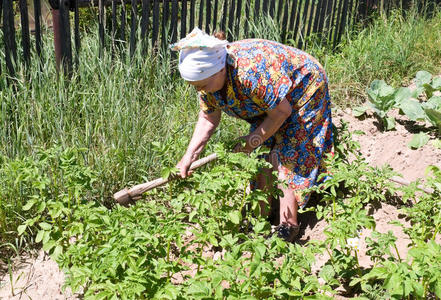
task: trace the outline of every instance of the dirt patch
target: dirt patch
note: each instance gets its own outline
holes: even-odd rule
[[[373,117],[358,119],[352,116],[351,110],[340,111],[336,110],[334,114],[334,122],[339,125],[339,120],[343,119],[349,122],[350,131],[361,130],[366,134],[353,136],[360,143],[362,152],[368,163],[374,166],[380,166],[388,164],[408,181],[413,181],[419,178],[424,178],[427,166],[434,165],[441,167],[441,150],[433,147],[430,143],[417,150],[412,150],[406,145],[410,142],[413,133],[421,124],[409,123],[395,111],[391,113],[397,118],[396,131],[383,132],[377,119]],[[35,257],[24,257],[14,263],[12,278],[12,286],[8,272],[0,277],[0,299],[79,299],[79,295],[73,295],[69,290],[61,291],[64,280],[64,275],[55,262],[41,252]],[[390,229],[397,238],[397,248],[402,258],[407,257],[407,247],[409,240],[400,227],[388,223],[398,219],[398,209],[393,206],[385,204],[372,214],[377,223],[376,230],[386,234]],[[312,213],[301,215],[303,231],[299,243],[305,243],[309,240],[321,240],[325,238],[323,231],[327,225],[324,221],[315,219]],[[359,258],[361,265],[367,267],[372,263],[365,254],[366,250],[365,237],[370,236],[370,230],[363,230],[360,235],[360,248]],[[329,259],[324,255],[318,258],[316,269],[321,266]],[[183,280],[183,276],[192,274],[191,270],[188,274],[177,274],[174,280],[178,282]],[[212,255],[221,257],[222,253],[208,253]]]
[[[0,299],[12,299],[16,300],[21,299],[46,299],[56,300],[67,299],[80,299],[79,295],[73,295],[69,289],[63,290],[62,288],[65,278],[64,274],[59,268],[56,262],[54,261],[41,250],[33,256],[29,254],[20,258],[13,262],[12,282],[11,279],[11,274],[7,273],[0,277]]]

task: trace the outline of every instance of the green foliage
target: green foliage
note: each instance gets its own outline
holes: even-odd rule
[[[434,92],[441,91],[441,81],[439,77],[434,78],[428,71],[418,71],[414,79],[417,88],[412,90],[409,88],[403,87],[396,89],[388,85],[382,80],[374,80],[366,91],[369,97],[369,106],[360,107],[356,107],[353,114],[357,117],[362,116],[369,108],[382,120],[385,130],[391,130],[395,128],[395,120],[387,115],[390,109],[394,108],[398,108],[402,114],[406,115],[410,121],[428,121],[437,129],[437,133],[441,136],[441,97],[432,95]],[[410,148],[416,149],[423,146],[429,141],[429,136],[425,133],[421,132],[415,135],[409,145]],[[429,100],[421,102],[416,99],[424,95]]]

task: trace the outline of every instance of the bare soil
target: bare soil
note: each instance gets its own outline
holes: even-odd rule
[[[377,119],[370,117],[361,120],[353,117],[349,109],[344,111],[338,110],[334,111],[334,121],[338,124],[340,119],[348,120],[351,132],[358,129],[366,133],[362,135],[355,135],[354,138],[360,143],[362,153],[369,163],[374,166],[381,166],[387,163],[396,171],[402,175],[404,179],[411,181],[425,177],[425,170],[428,165],[435,165],[441,168],[441,150],[434,147],[430,143],[417,150],[412,150],[406,145],[410,142],[413,133],[425,124],[411,123],[400,117],[397,112],[392,112],[398,119],[396,130],[387,132],[383,132]],[[68,290],[62,291],[64,275],[55,262],[40,251],[37,255],[19,258],[13,263],[12,274],[6,272],[0,273],[0,299],[79,299],[81,295],[74,295]],[[398,211],[396,207],[384,203],[381,208],[376,210],[373,215],[377,223],[377,230],[385,233],[391,230],[397,238],[397,247],[401,257],[406,257],[409,240],[400,227],[389,224],[389,221],[398,220]],[[307,213],[301,216],[302,235],[298,241],[303,244],[309,240],[320,240],[324,239],[323,229],[327,226],[324,221],[314,219],[313,215]],[[369,266],[371,262],[365,254],[366,249],[364,241],[364,237],[371,235],[369,230],[364,230],[361,234],[361,239],[359,258],[362,266]],[[319,268],[327,261],[328,257],[324,256],[318,258],[315,268]],[[216,252],[211,255],[217,256]],[[179,281],[179,277],[174,279]]]

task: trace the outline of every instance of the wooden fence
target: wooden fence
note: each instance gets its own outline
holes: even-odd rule
[[[82,7],[92,5],[97,7],[99,28],[98,35],[100,42],[101,55],[104,48],[109,47],[114,50],[117,44],[128,44],[130,56],[134,55],[136,47],[142,47],[143,52],[154,48],[165,47],[183,37],[196,26],[208,32],[224,30],[229,38],[252,37],[250,25],[262,22],[262,16],[271,18],[280,29],[283,43],[288,40],[299,48],[304,48],[308,39],[314,36],[334,48],[339,43],[345,30],[361,22],[365,22],[373,12],[388,14],[393,7],[401,7],[405,9],[415,4],[420,9],[433,10],[435,5],[440,5],[441,0],[248,0],[95,0],[49,0],[52,10],[56,60],[58,64],[62,64],[66,72],[70,72],[74,62],[78,63],[80,47],[79,16]],[[13,76],[17,64],[22,63],[29,67],[31,60],[31,42],[28,17],[27,0],[17,0],[20,14],[21,45],[22,57],[17,57],[17,34],[14,24],[14,0],[0,0],[0,17],[2,23],[6,71]],[[41,32],[41,0],[33,0],[35,25],[34,37],[36,58],[40,57],[42,49]],[[73,12],[73,28],[71,28],[70,16]],[[140,29],[140,41],[136,40]],[[72,43],[76,51],[72,51]]]

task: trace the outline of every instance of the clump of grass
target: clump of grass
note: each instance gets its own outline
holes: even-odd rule
[[[432,18],[426,18],[411,10],[405,16],[399,11],[395,11],[387,18],[381,16],[376,19],[368,26],[355,34],[348,34],[335,53],[328,53],[326,49],[314,48],[309,50],[316,54],[324,64],[330,80],[334,102],[341,106],[350,106],[361,102],[366,99],[365,89],[373,79],[380,78],[385,80],[390,84],[395,85],[408,84],[409,80],[414,77],[415,73],[420,70],[426,70],[433,73],[439,73],[441,69],[441,22],[441,11],[435,11]]]

